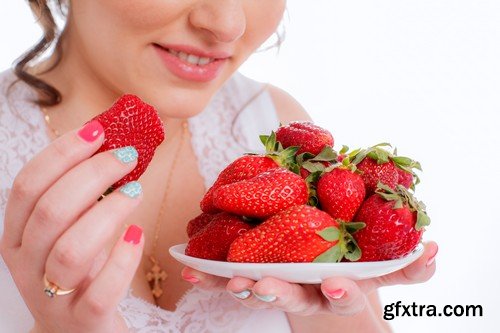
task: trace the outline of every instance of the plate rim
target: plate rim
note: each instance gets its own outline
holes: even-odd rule
[[[382,261],[358,262],[323,263],[304,262],[300,263],[245,263],[221,261],[199,258],[186,255],[184,251],[180,252],[179,249],[185,249],[188,243],[183,243],[171,246],[168,251],[172,257],[177,260],[176,256],[182,257],[200,264],[209,262],[216,266],[229,266],[234,267],[234,265],[241,265],[248,268],[256,268],[260,266],[268,266],[272,265],[275,267],[281,266],[282,268],[295,267],[313,267],[345,267],[360,266],[368,268],[372,267],[375,268],[381,266],[385,266],[389,264],[394,265],[402,264],[412,259],[415,261],[423,254],[424,246],[421,241],[412,252],[401,258]]]

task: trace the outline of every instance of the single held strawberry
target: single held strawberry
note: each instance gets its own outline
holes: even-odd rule
[[[384,184],[394,190],[399,183],[399,169],[403,170],[411,174],[411,184],[407,187],[414,189],[413,179],[414,175],[416,180],[415,185],[419,181],[413,169],[422,170],[419,163],[407,157],[397,156],[396,150],[392,153],[382,148],[391,146],[387,143],[382,143],[366,149],[357,150],[349,155],[353,163],[357,168],[361,175],[365,183],[367,196],[373,194],[377,188],[379,182]],[[400,180],[406,184],[408,180]]]
[[[256,227],[234,240],[230,247],[227,260],[233,262],[273,263],[310,262],[340,262],[344,257],[352,261],[358,260],[361,254],[352,235],[347,230],[348,225],[351,232],[362,227],[361,223],[339,223],[326,213],[314,207],[306,205],[297,205],[280,212],[265,221]]]
[[[151,106],[142,101],[139,97],[132,95],[123,95],[106,111],[92,119],[98,121],[104,128],[105,139],[101,147],[96,153],[128,146],[132,146],[138,151],[138,159],[137,166],[128,174],[114,184],[110,190],[115,189],[126,183],[136,180],[143,174],[153,157],[156,149],[164,139],[165,134],[163,124],[156,110]]]
[[[187,225],[186,231],[189,238],[193,237],[193,236],[209,224],[212,220],[215,215],[216,214],[205,213],[201,213],[201,214],[189,221]]]
[[[212,220],[200,231],[190,238],[184,254],[194,257],[213,260],[226,261],[228,251],[231,243],[237,238],[250,230],[253,226],[245,222],[241,218],[223,212],[213,216]]]
[[[308,187],[304,179],[292,172],[283,168],[277,168],[260,174],[253,178],[230,184],[219,187],[213,194],[213,202],[215,207],[223,211],[251,218],[266,218],[275,214],[292,206],[308,203]]]
[[[362,251],[362,255],[360,261],[378,261],[396,259],[404,256],[413,251],[420,241],[425,227],[430,224],[430,220],[425,211],[425,205],[421,202],[417,201],[409,191],[399,184],[395,190],[381,183],[380,183],[376,192],[365,200],[355,217],[356,221],[360,221],[365,223],[367,226],[353,235]]]
[[[280,167],[272,158],[260,155],[245,155],[240,157],[227,166],[219,175],[213,186],[207,191],[200,203],[200,206],[203,212],[212,213],[221,212],[213,204],[213,193],[221,186],[252,178],[266,171]]]
[[[365,185],[361,176],[347,167],[343,166],[337,166],[322,175],[318,182],[316,189],[317,196],[321,209],[330,214],[333,218],[342,220],[347,222],[351,221],[359,208],[365,197]]]
[[[302,121],[296,121],[288,124],[288,125],[279,127],[276,132],[276,140],[281,143],[284,148],[295,146],[300,148],[296,154],[299,154],[307,152],[317,156],[325,147],[333,147],[334,141],[332,134],[325,129],[310,122]]]

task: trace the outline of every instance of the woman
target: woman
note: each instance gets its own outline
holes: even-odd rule
[[[53,17],[46,0],[28,1],[44,28],[45,40],[35,53],[45,49],[53,39],[58,41],[54,53],[46,61],[30,62],[35,54],[27,55],[16,67],[17,78],[11,70],[1,75],[0,128],[9,144],[3,146],[6,163],[0,164],[3,230],[0,250],[8,270],[2,268],[2,289],[13,295],[11,276],[34,319],[32,332],[112,332],[141,331],[248,332],[257,329],[263,332],[308,332],[312,331],[381,332],[390,329],[383,320],[376,290],[379,286],[427,281],[435,271],[436,243],[428,243],[423,257],[405,269],[381,278],[355,282],[342,278],[327,279],[319,286],[302,286],[270,278],[254,281],[242,278],[226,280],[183,267],[166,254],[169,246],[186,242],[186,222],[200,213],[198,203],[221,169],[242,153],[257,147],[258,134],[269,132],[280,123],[310,118],[290,96],[276,88],[258,84],[236,73],[239,66],[277,29],[285,7],[285,0],[134,0],[75,0],[58,4],[67,9],[65,29],[60,38],[54,32]],[[109,152],[92,156],[103,140],[102,128],[96,123],[80,126],[104,110],[123,93],[135,93],[157,108],[166,126],[167,136],[140,182],[131,184],[95,203],[95,196],[133,169],[136,162],[122,163]],[[1,301],[3,314],[16,303],[13,296]],[[17,317],[5,322],[16,330],[23,326]]]

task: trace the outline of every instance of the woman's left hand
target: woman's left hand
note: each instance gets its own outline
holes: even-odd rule
[[[356,281],[341,277],[337,277],[325,279],[321,285],[310,285],[290,283],[271,277],[267,277],[257,281],[241,277],[229,279],[214,276],[186,267],[182,270],[182,275],[185,280],[202,289],[220,290],[225,289],[244,305],[254,309],[274,308],[290,313],[301,315],[311,315],[331,313],[339,315],[354,315],[360,313],[368,303],[367,295],[380,287],[401,284],[412,284],[424,282],[430,279],[434,273],[436,268],[435,259],[438,249],[436,242],[428,242],[421,257],[410,265],[400,270],[384,276],[364,280]]]

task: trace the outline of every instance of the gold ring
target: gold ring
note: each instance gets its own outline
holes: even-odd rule
[[[56,284],[47,280],[46,276],[44,273],[43,279],[45,287],[44,292],[48,297],[52,298],[57,295],[60,296],[67,295],[75,291],[77,289],[75,288],[68,290],[66,290],[61,288]]]

